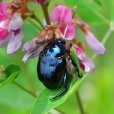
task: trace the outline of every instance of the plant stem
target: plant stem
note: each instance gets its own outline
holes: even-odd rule
[[[38,96],[37,95],[26,88],[21,85],[15,81],[13,81],[13,85],[14,84],[20,88],[28,93],[34,97]]]
[[[111,35],[113,31],[109,28],[109,29],[106,33],[104,37],[101,42],[104,46]],[[83,81],[85,80],[89,73],[86,73],[78,84],[75,83],[72,88],[71,93],[73,90],[73,92],[77,90],[78,89],[74,89],[78,86],[76,85],[80,86]],[[84,113],[82,105],[78,92],[77,91],[76,95],[80,109],[81,114],[85,114]],[[94,54],[93,53],[92,59],[95,60],[98,55]]]
[[[113,31],[109,28],[109,29],[106,33],[104,37],[101,42],[104,46],[106,43]],[[92,59],[95,60],[98,55],[97,54],[93,54]]]
[[[112,32],[110,29],[109,29],[105,35],[102,41],[103,46],[105,43],[106,43]]]
[[[80,114],[84,114],[84,110],[82,104],[81,99],[78,92],[76,94],[77,101],[79,106],[80,112]]]
[[[44,30],[44,27],[42,23],[38,17],[34,14],[30,17],[36,20],[40,25]]]
[[[47,25],[50,25],[50,20],[48,10],[48,5],[46,4],[41,4],[42,9],[44,14]]]
[[[27,17],[29,17],[36,20],[40,25],[44,30],[44,27],[42,23],[39,18],[35,15],[34,11],[32,11],[29,7],[28,10],[30,14],[31,15]]]
[[[41,27],[39,27],[39,23],[35,22],[32,18],[28,18],[29,21],[33,26],[36,30],[36,31],[40,30],[38,31],[42,31]]]

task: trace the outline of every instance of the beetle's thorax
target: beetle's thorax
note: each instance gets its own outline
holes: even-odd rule
[[[50,55],[54,57],[60,57],[65,54],[66,50],[65,46],[59,42],[54,42],[54,43],[46,47],[46,55]]]

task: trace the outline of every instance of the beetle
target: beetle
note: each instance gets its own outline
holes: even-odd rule
[[[82,76],[82,75],[79,71],[79,69],[77,65],[72,59],[70,55],[70,53],[69,49],[66,48],[66,41],[64,39],[60,38],[58,39],[57,39],[51,42],[40,52],[39,56],[39,60],[37,66],[37,72],[39,80],[44,84],[44,86],[48,88],[49,89],[56,89],[62,86],[62,85],[64,86],[62,91],[58,94],[52,98],[51,99],[51,100],[55,100],[59,98],[64,95],[67,91],[68,89],[67,84],[68,74],[66,66],[67,64],[67,60],[69,60],[71,62],[75,69],[77,73],[77,75],[80,79]]]

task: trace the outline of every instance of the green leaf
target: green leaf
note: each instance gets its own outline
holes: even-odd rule
[[[8,77],[13,73],[20,71],[20,70],[19,66],[18,66],[14,64],[10,64],[12,65],[8,65],[5,71]]]
[[[68,98],[73,92],[74,90],[71,91],[73,79],[73,76],[69,76],[68,83],[69,81],[69,89],[67,93],[61,98],[57,100],[52,102],[51,100],[50,102],[50,98],[52,98],[52,96],[56,95],[60,90],[61,89],[57,90],[52,90],[46,89],[40,93],[41,94],[37,97],[32,110],[31,114],[45,114],[47,113],[52,109],[56,107],[65,102]],[[72,58],[79,67],[79,62],[77,56],[76,58],[76,54],[73,48],[71,51],[71,56]],[[78,85],[74,88],[78,90],[79,86],[79,80],[75,82],[75,83]]]
[[[71,8],[75,6],[76,5],[78,9],[78,13],[79,17],[81,17],[85,22],[95,24],[104,24],[108,23],[108,19],[105,17],[104,16],[101,12],[101,8],[99,4],[98,6],[98,2],[97,4],[94,0],[89,1],[87,0],[73,0],[73,2],[72,2],[68,0],[64,0],[67,5],[69,6],[69,4]]]
[[[98,5],[102,6],[102,4],[100,0],[95,0],[95,1]]]
[[[1,87],[10,82],[19,75],[20,71],[20,68],[16,65],[12,64],[8,66],[5,71],[6,75],[6,79],[5,79],[1,81],[0,82],[0,87]]]
[[[66,101],[69,96],[68,92],[63,96],[59,99],[54,101],[51,101],[50,99],[61,91],[62,88],[61,88],[57,90],[54,90],[44,89],[36,99],[36,100],[33,107],[31,114],[46,114],[47,113],[52,109],[58,106],[64,102]],[[73,78],[74,77],[70,76],[68,78],[68,85],[70,91],[70,89],[72,84]]]

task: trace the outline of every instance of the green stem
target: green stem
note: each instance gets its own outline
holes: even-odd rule
[[[75,92],[79,89],[80,86],[84,81],[87,77],[89,73],[86,73],[81,80],[74,84],[70,90],[70,94],[71,94]],[[105,45],[111,35],[113,31],[109,28],[109,29],[106,33],[102,41],[100,42],[104,45]],[[79,95],[76,93],[77,95],[78,105],[79,103],[81,114],[85,114],[81,111],[83,110],[80,99]],[[94,54],[93,53],[92,59],[95,60],[96,59],[98,55]],[[78,85],[78,89],[77,87]]]
[[[34,14],[30,17],[36,20],[40,25],[44,30],[44,27],[42,23],[38,17]]]
[[[44,30],[44,27],[42,23],[39,18],[35,15],[34,11],[28,8],[28,10],[30,14],[28,17],[29,17],[36,20],[40,25]]]
[[[39,23],[35,21],[33,20],[35,19],[29,18],[28,19],[29,21],[33,26],[36,30],[36,31],[40,30],[38,31],[42,31],[41,27],[39,27]]]
[[[48,11],[48,5],[46,4],[41,4],[42,9],[44,14],[47,25],[50,25],[50,19]]]
[[[13,85],[14,84],[20,88],[25,91],[31,95],[36,98],[38,96],[32,92],[18,83],[15,81],[13,81]]]
[[[110,29],[106,32],[106,33],[104,37],[101,42],[104,46],[105,45],[113,31]],[[93,60],[95,60],[98,55],[97,54],[93,54],[92,57]]]
[[[80,112],[80,114],[84,114],[84,110],[82,104],[81,99],[78,92],[76,94],[77,101],[79,106]]]
[[[103,39],[102,42],[103,45],[106,43],[110,36],[112,32],[110,29],[109,29]]]

